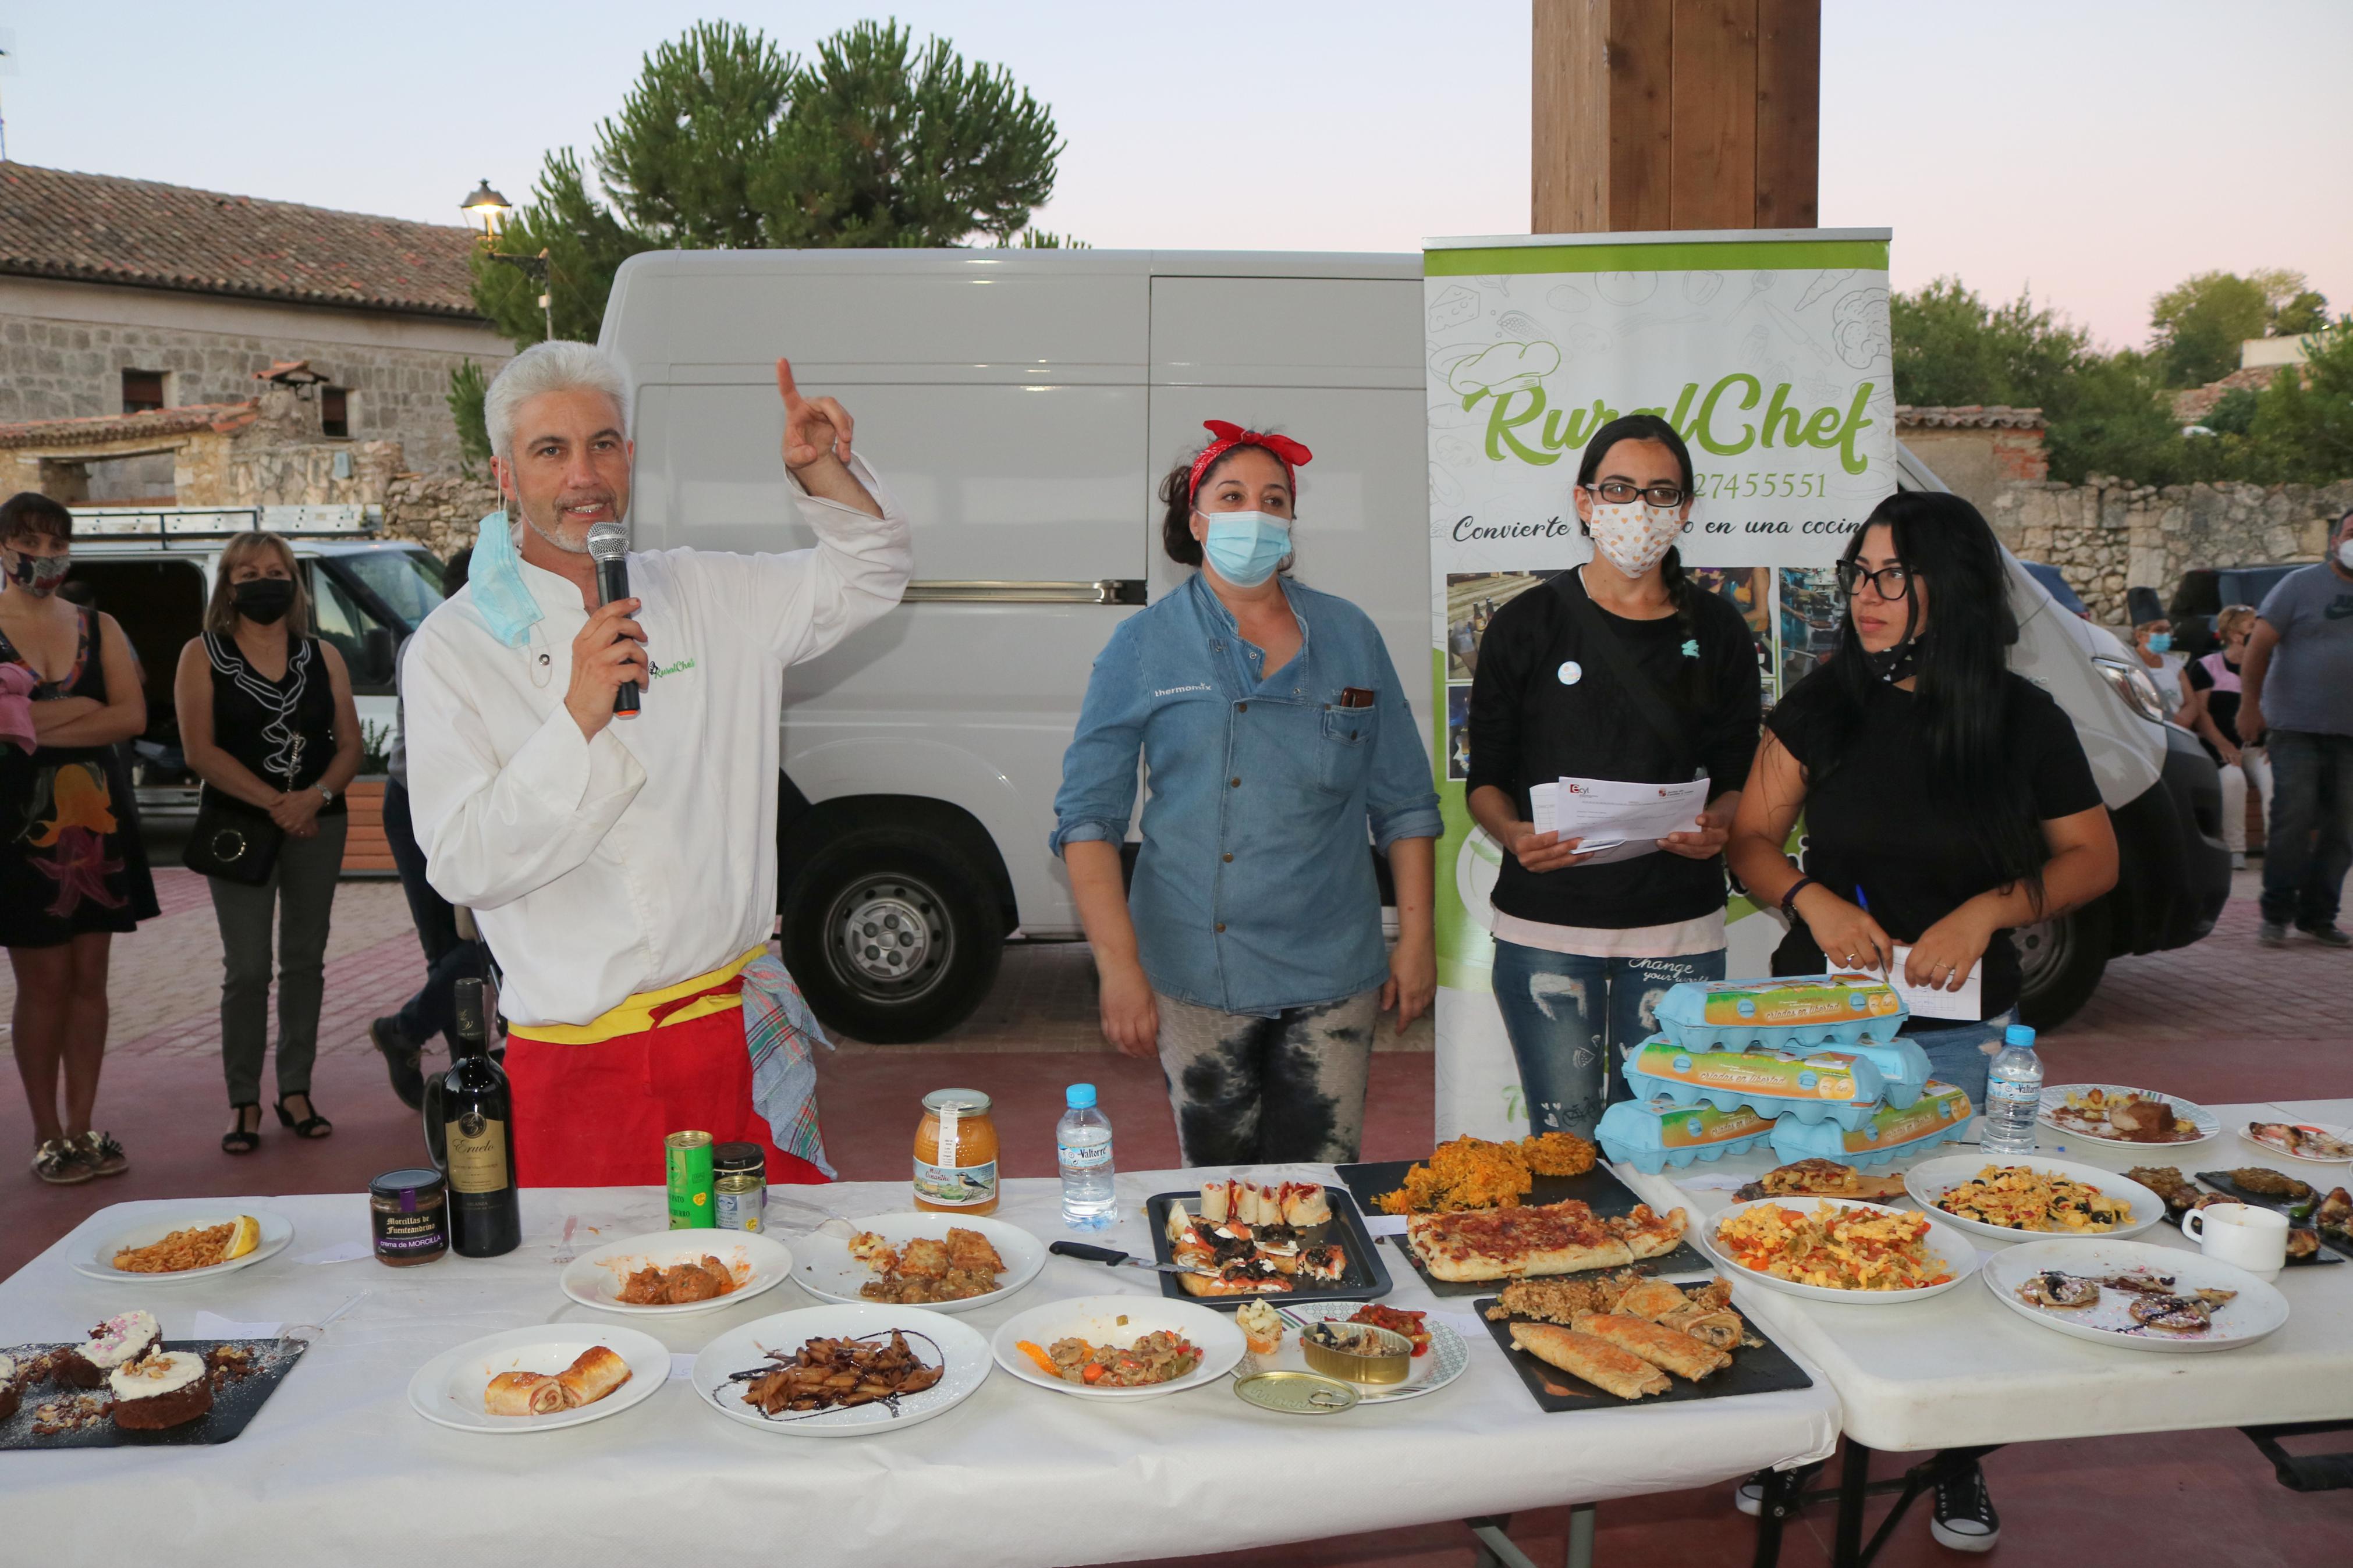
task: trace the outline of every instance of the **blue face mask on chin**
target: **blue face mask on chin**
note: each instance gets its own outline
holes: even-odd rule
[[[1284,521],[1259,511],[1202,513],[1208,522],[1203,544],[1205,557],[1219,576],[1237,587],[1252,588],[1266,581],[1293,550],[1289,527]]]

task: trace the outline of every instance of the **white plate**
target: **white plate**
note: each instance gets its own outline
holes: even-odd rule
[[[270,1212],[237,1208],[233,1202],[189,1205],[127,1229],[109,1234],[72,1257],[71,1268],[88,1277],[113,1283],[170,1284],[213,1278],[257,1264],[282,1250],[292,1240],[293,1226],[286,1217]],[[240,1258],[207,1268],[167,1273],[142,1273],[116,1269],[110,1260],[121,1251],[153,1244],[175,1230],[209,1227],[233,1221],[241,1214],[251,1214],[259,1224],[259,1237],[256,1248]]]
[[[914,1238],[944,1239],[950,1226],[977,1230],[990,1241],[1005,1266],[996,1291],[959,1300],[925,1304],[924,1310],[957,1314],[1000,1301],[1027,1286],[1042,1269],[1047,1255],[1044,1244],[1022,1228],[986,1216],[952,1215],[939,1212],[908,1211],[852,1219],[853,1226],[880,1236],[895,1248]],[[850,1257],[846,1240],[816,1232],[799,1238],[800,1255],[792,1270],[796,1280],[808,1293],[824,1301],[867,1305],[859,1289],[877,1277],[866,1265]]]
[[[2042,1092],[2042,1108],[2038,1117],[2039,1123],[2065,1137],[2076,1139],[2105,1148],[2148,1153],[2193,1147],[2217,1136],[2221,1131],[2221,1121],[2211,1110],[2179,1097],[2147,1089],[2112,1084],[2077,1083],[2045,1087]],[[2053,1108],[2063,1107],[2068,1093],[2083,1094],[2098,1088],[2109,1098],[2134,1095],[2168,1100],[2174,1108],[2178,1117],[2192,1121],[2200,1136],[2187,1141],[2159,1143],[2142,1142],[2099,1136],[2063,1126],[2052,1119]]]
[[[1409,1361],[1407,1381],[1395,1384],[1352,1384],[1362,1405],[1415,1398],[1430,1394],[1455,1380],[1467,1367],[1470,1353],[1461,1335],[1432,1314],[1425,1317],[1424,1326],[1431,1337],[1427,1352]],[[1266,1354],[1246,1353],[1235,1374],[1239,1377],[1267,1371],[1313,1372],[1299,1343],[1300,1325],[1321,1320],[1342,1321],[1356,1311],[1364,1303],[1354,1301],[1323,1301],[1283,1304],[1276,1300],[1278,1310],[1291,1321],[1275,1352]]]
[[[415,1374],[408,1386],[409,1403],[427,1420],[459,1430],[502,1435],[550,1431],[613,1416],[651,1397],[670,1377],[670,1352],[662,1343],[640,1330],[553,1323],[506,1331],[471,1342],[432,1359]],[[484,1393],[491,1377],[512,1371],[560,1373],[589,1347],[605,1345],[628,1363],[632,1376],[606,1397],[589,1405],[554,1414],[520,1416],[491,1415],[484,1409]]]
[[[2276,1331],[2287,1321],[2290,1307],[2281,1291],[2248,1272],[2190,1249],[2094,1238],[2028,1244],[1992,1256],[1983,1271],[1987,1287],[2005,1305],[2032,1321],[2072,1337],[2133,1350],[2180,1353],[2224,1351],[2252,1343]],[[2075,1275],[2110,1276],[2138,1265],[2175,1278],[2185,1291],[2203,1288],[2233,1289],[2239,1297],[2217,1309],[2210,1330],[2200,1336],[2176,1336],[2134,1325],[2127,1313],[2128,1296],[2104,1289],[2100,1301],[2086,1309],[2049,1309],[2030,1304],[2018,1296],[2017,1288],[2033,1274],[2052,1269]]]
[[[2238,1135],[2243,1142],[2265,1154],[2294,1164],[2324,1171],[2337,1171],[2353,1163],[2353,1158],[2318,1158],[2290,1153],[2275,1146],[2254,1139],[2246,1129],[2254,1123],[2242,1123]],[[2301,1121],[2287,1118],[2273,1119],[2343,1140],[2353,1141],[2353,1131],[2331,1124]]]
[[[854,1436],[902,1429],[940,1415],[969,1397],[987,1378],[991,1362],[988,1343],[969,1325],[922,1308],[863,1303],[805,1308],[771,1316],[737,1328],[710,1342],[696,1358],[691,1381],[699,1395],[726,1417],[764,1431],[818,1437]],[[939,1383],[900,1402],[896,1414],[881,1403],[773,1420],[743,1401],[744,1384],[728,1381],[732,1373],[764,1365],[768,1351],[794,1352],[813,1337],[839,1338],[881,1332],[895,1328],[907,1332],[911,1350],[926,1363],[944,1357],[947,1372]]]
[[[565,1295],[581,1305],[625,1315],[660,1316],[692,1314],[733,1306],[771,1289],[791,1275],[794,1258],[785,1245],[763,1234],[721,1229],[690,1229],[650,1233],[619,1241],[576,1258],[564,1271],[559,1282]],[[643,1306],[621,1303],[615,1299],[629,1273],[649,1266],[671,1267],[707,1255],[720,1258],[738,1279],[738,1289],[709,1300],[676,1305]]]
[[[1924,1300],[1952,1289],[1978,1268],[1980,1258],[1967,1235],[1941,1213],[1925,1213],[1930,1230],[1922,1244],[1928,1256],[1941,1258],[1953,1277],[1943,1283],[1922,1288],[1893,1290],[1841,1289],[1790,1281],[1742,1266],[1716,1240],[1716,1231],[1726,1220],[1753,1209],[1775,1205],[1810,1215],[1816,1204],[1866,1210],[1904,1218],[1915,1217],[1916,1212],[1849,1198],[1779,1197],[1731,1205],[1703,1227],[1703,1241],[1709,1251],[1736,1277],[1778,1291],[1811,1300],[1861,1305],[1892,1304]]]
[[[1906,1173],[1905,1184],[1908,1194],[1936,1215],[1972,1235],[2006,1242],[2129,1238],[2159,1223],[2166,1212],[2163,1201],[2149,1189],[2118,1173],[2090,1165],[2035,1157],[1968,1155],[1947,1157],[1922,1163]],[[2046,1175],[2065,1177],[2099,1189],[2102,1194],[2129,1203],[2131,1220],[2111,1230],[2099,1232],[2031,1231],[2000,1226],[1935,1207],[1936,1200],[1952,1188],[1966,1183],[1989,1165],[2023,1167]]]
[[[1155,1296],[1107,1294],[1051,1302],[1018,1313],[999,1326],[991,1346],[997,1363],[1020,1381],[1085,1398],[1114,1401],[1157,1397],[1219,1380],[1243,1359],[1248,1344],[1229,1315],[1198,1304]],[[1202,1362],[1186,1376],[1146,1386],[1109,1388],[1072,1383],[1047,1375],[1017,1344],[1025,1340],[1045,1348],[1061,1338],[1077,1337],[1097,1343],[1128,1344],[1155,1330],[1181,1334],[1203,1352]]]

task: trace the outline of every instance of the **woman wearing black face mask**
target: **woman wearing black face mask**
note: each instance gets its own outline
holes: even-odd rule
[[[266,879],[256,884],[212,874],[210,885],[224,946],[223,1060],[235,1122],[221,1142],[225,1152],[248,1153],[259,1143],[260,1072],[266,1051],[273,915],[280,916],[277,1117],[301,1138],[325,1137],[333,1130],[311,1101],[309,1090],[323,986],[323,956],[347,825],[343,793],[360,767],[362,738],[345,664],[333,646],[308,635],[309,609],[293,550],[275,533],[240,535],[222,553],[202,636],[184,647],[176,678],[176,704],[185,755],[206,786],[200,822],[252,823],[257,855],[271,824],[282,834]]]

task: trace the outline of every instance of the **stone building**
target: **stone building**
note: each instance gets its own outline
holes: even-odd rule
[[[470,357],[492,373],[513,351],[474,310],[470,293],[472,231],[107,176],[0,163],[0,424],[17,426],[141,416],[255,400],[257,374],[281,362],[303,362],[320,378],[311,390],[316,442],[396,442],[407,468],[431,476],[456,472],[459,455],[445,397],[450,369]],[[165,463],[104,467],[83,499],[90,505],[159,500],[170,489]]]
[[[1953,490],[1989,514],[2006,485],[2046,479],[2049,467],[2043,447],[2045,422],[2041,409],[1990,405],[1922,406],[1898,405],[1895,411],[1899,439]]]

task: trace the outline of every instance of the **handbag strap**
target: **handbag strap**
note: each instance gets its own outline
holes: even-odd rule
[[[1580,628],[1580,648],[1595,652],[1632,700],[1638,711],[1667,746],[1677,772],[1683,771],[1694,749],[1685,727],[1679,720],[1681,710],[1672,703],[1626,650],[1584,588],[1578,570],[1572,568],[1554,579],[1554,586]]]

